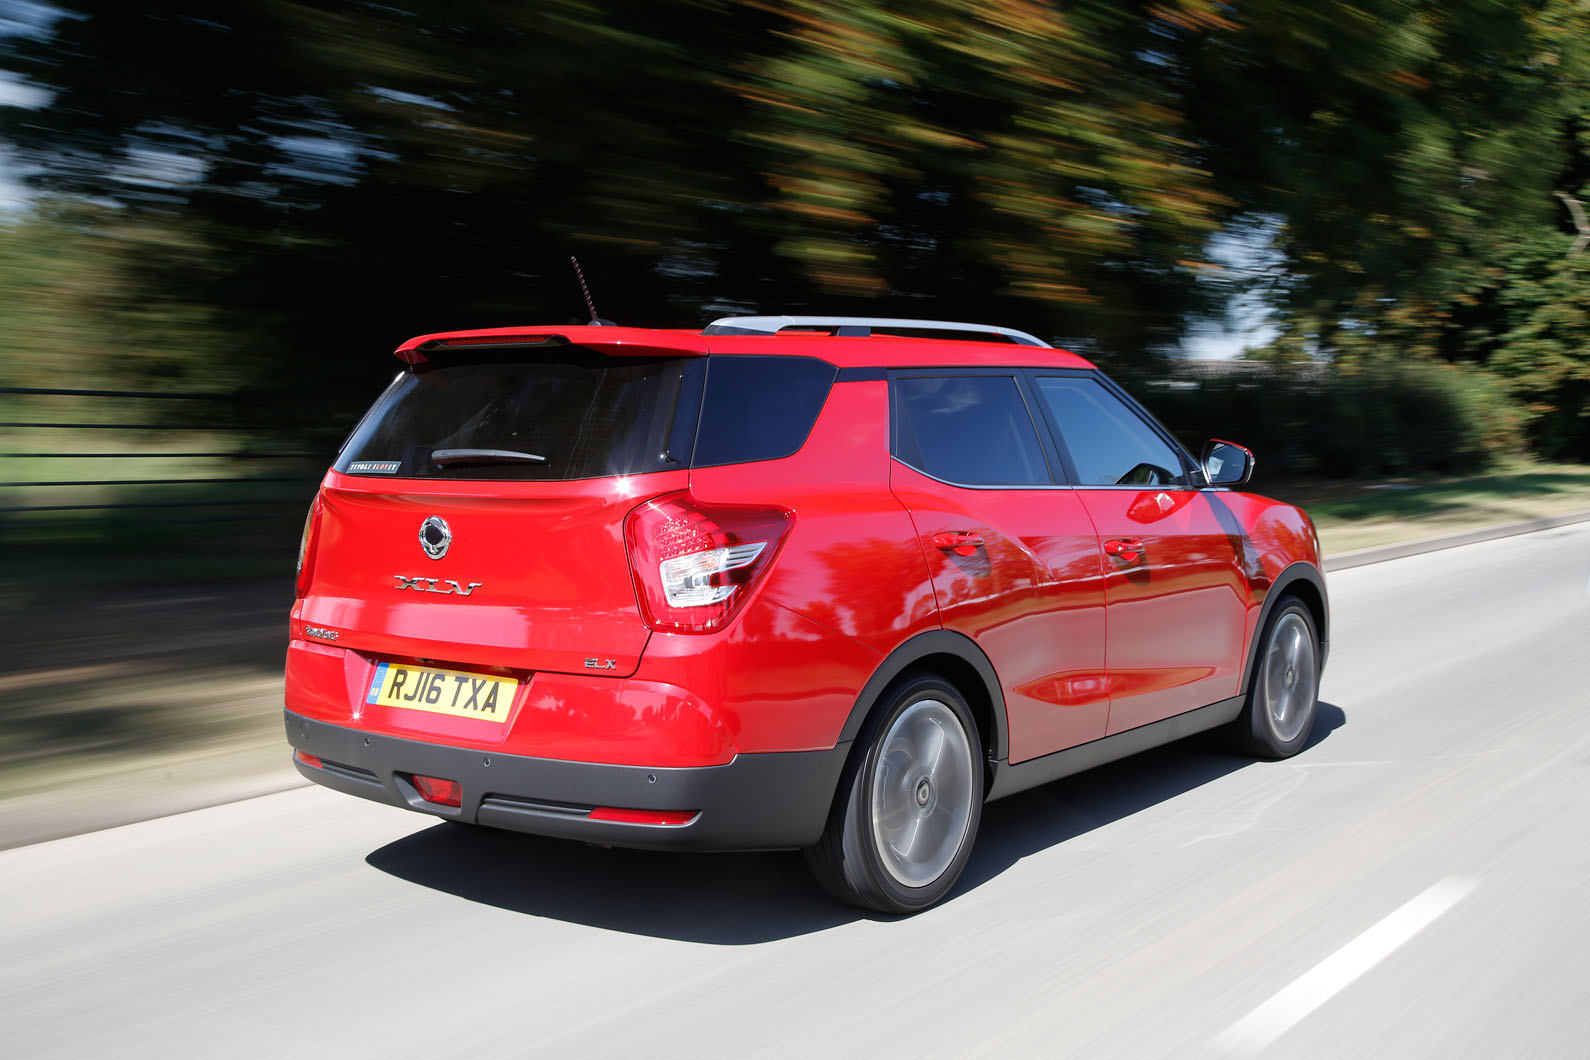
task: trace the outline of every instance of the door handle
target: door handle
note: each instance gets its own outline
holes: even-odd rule
[[[934,535],[932,541],[934,546],[942,550],[951,551],[960,556],[972,556],[978,548],[982,547],[985,541],[979,536],[971,533],[951,532],[942,532]]]
[[[1117,558],[1128,564],[1136,564],[1144,558],[1145,550],[1143,543],[1138,540],[1111,539],[1104,543],[1104,550],[1107,555]]]

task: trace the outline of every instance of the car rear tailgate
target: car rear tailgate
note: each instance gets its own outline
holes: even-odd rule
[[[545,483],[378,481],[330,473],[320,495],[321,512],[312,578],[298,615],[301,623],[337,632],[337,645],[371,655],[415,658],[466,666],[626,676],[635,671],[649,635],[637,606],[623,535],[625,515],[648,498],[685,487],[688,473],[682,470],[617,480],[595,479]],[[444,555],[432,560],[419,540],[422,526],[431,517],[443,519],[452,538]]]

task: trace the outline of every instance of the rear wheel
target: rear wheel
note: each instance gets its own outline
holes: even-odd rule
[[[1244,709],[1235,724],[1238,741],[1248,752],[1278,760],[1296,754],[1307,743],[1316,713],[1320,673],[1318,636],[1311,612],[1297,597],[1284,597],[1266,621]]]
[[[925,909],[945,897],[966,865],[980,820],[984,792],[981,745],[976,724],[962,696],[947,681],[932,675],[917,675],[897,682],[864,728],[845,771],[822,838],[804,853],[815,876],[830,894],[847,903],[890,913],[911,913]]]

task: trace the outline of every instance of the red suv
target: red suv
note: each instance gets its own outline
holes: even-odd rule
[[[815,876],[836,898],[882,911],[915,912],[945,897],[967,861],[985,802],[1199,731],[1227,725],[1247,749],[1274,759],[1298,752],[1310,736],[1329,612],[1314,526],[1300,509],[1243,492],[1253,455],[1216,440],[1197,462],[1135,402],[1087,361],[1011,329],[948,322],[795,317],[721,319],[700,332],[597,326],[510,328],[419,336],[396,351],[406,367],[353,432],[316,496],[304,532],[286,668],[286,727],[300,773],[340,791],[462,822],[620,846],[666,849],[804,849]]]

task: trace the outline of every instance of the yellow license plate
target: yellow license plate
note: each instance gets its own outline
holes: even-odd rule
[[[507,719],[519,683],[516,679],[435,668],[403,665],[383,662],[378,664],[366,698],[366,703],[504,723]]]

